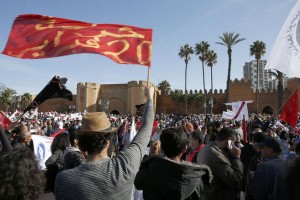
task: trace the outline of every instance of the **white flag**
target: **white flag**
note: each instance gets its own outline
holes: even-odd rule
[[[300,77],[300,1],[298,0],[297,2],[291,11],[284,24],[280,32],[272,49],[266,65],[264,69],[276,69],[281,72],[286,74],[291,77]]]
[[[135,120],[133,116],[131,127],[129,140],[130,144],[131,142],[135,136],[137,132],[136,129]]]

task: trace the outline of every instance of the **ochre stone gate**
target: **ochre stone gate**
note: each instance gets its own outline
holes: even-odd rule
[[[84,83],[77,83],[76,110],[81,111],[87,110],[88,112],[105,111],[108,113],[118,113],[123,115],[126,114],[134,114],[136,111],[135,105],[142,104],[146,102],[145,91],[145,87],[147,87],[147,81],[132,81],[125,84],[104,84],[88,83],[82,84]],[[103,108],[99,103],[100,99],[102,104],[109,100],[109,105],[107,110],[103,110]],[[156,106],[156,99],[154,102]],[[150,85],[154,86],[151,82]]]

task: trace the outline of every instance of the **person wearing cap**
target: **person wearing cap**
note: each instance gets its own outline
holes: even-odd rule
[[[287,200],[289,199],[285,182],[286,170],[286,160],[282,159],[280,156],[282,152],[282,148],[278,140],[272,137],[267,137],[260,143],[256,144],[256,146],[261,148],[261,155],[264,161],[258,165],[254,175],[253,180],[250,186],[249,191],[249,198],[257,200],[269,199],[276,200]]]
[[[102,200],[125,200],[132,198],[133,186],[135,176],[138,171],[148,143],[150,139],[153,122],[154,118],[153,103],[154,87],[147,88],[147,103],[145,107],[145,111],[143,117],[143,123],[139,132],[134,138],[129,147],[113,158],[108,158],[110,144],[112,143],[110,140],[117,129],[112,127],[109,120],[104,112],[99,112],[87,113],[82,119],[82,125],[81,129],[77,131],[78,137],[78,143],[81,151],[87,152],[87,157],[86,162],[73,169],[63,171],[59,173],[56,179],[55,190],[55,195],[57,200],[80,200],[84,199],[95,200],[101,199]]]

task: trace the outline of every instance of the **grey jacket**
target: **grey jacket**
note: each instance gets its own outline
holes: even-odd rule
[[[206,188],[204,192],[204,196],[206,200],[212,200],[210,199],[217,200],[233,200],[238,199],[239,192],[241,188],[242,184],[243,172],[243,166],[240,160],[236,158],[232,158],[229,153],[221,149],[217,146],[215,142],[211,142],[205,146],[198,154],[197,159],[197,163],[204,164],[208,165],[211,170],[213,175],[213,179],[211,184]]]
[[[56,178],[55,191],[55,195],[57,200],[103,200],[127,200],[131,199],[133,188],[133,184],[135,176],[138,170],[148,143],[149,142],[154,118],[153,103],[151,99],[147,104],[144,114],[143,120],[143,124],[140,130],[134,138],[128,148],[115,157],[111,159],[107,157],[99,161],[84,163],[75,168],[69,170],[65,170],[59,173]]]

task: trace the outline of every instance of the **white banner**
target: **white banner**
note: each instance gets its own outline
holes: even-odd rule
[[[51,156],[51,146],[53,139],[52,137],[43,136],[37,135],[32,135],[32,139],[34,148],[34,152],[36,156],[39,161],[39,166],[41,170],[46,169],[45,163],[47,159]]]
[[[223,111],[222,118],[225,119],[233,119],[234,115],[234,113],[233,112],[229,112]]]
[[[291,77],[300,77],[300,72],[299,68],[300,64],[300,21],[300,1],[298,0],[293,8],[289,14],[280,32],[272,49],[266,65],[264,69],[276,69],[281,72],[286,74]]]

